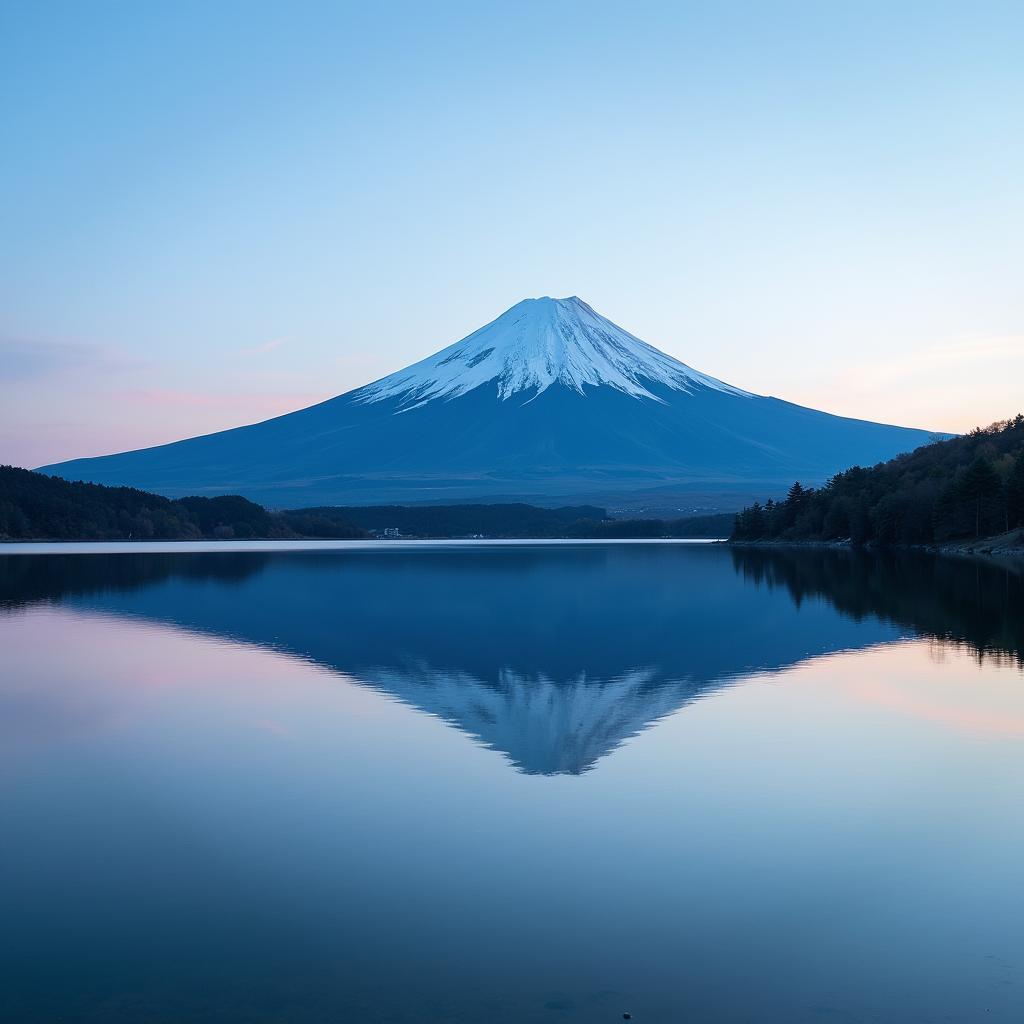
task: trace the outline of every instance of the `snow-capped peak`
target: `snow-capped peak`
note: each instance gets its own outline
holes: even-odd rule
[[[648,388],[652,383],[687,392],[703,387],[744,396],[748,394],[695,370],[633,336],[599,314],[578,297],[558,299],[547,297],[523,300],[490,323],[460,341],[423,360],[361,389],[358,401],[369,403],[400,396],[405,411],[437,398],[454,398],[494,380],[501,400],[520,395],[528,401],[557,382],[585,395],[585,386],[609,386],[638,398],[660,401]]]

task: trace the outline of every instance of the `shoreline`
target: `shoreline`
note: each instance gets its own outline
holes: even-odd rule
[[[148,541],[20,541],[0,542],[0,555],[85,554],[134,554],[276,552],[294,550],[323,551],[342,551],[421,550],[429,548],[539,546],[651,545],[708,545],[726,543],[722,538],[436,538],[378,539],[182,540]]]

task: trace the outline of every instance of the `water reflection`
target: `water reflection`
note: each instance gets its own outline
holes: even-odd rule
[[[521,548],[396,551],[232,553],[0,557],[0,606],[11,609],[41,602],[172,624],[187,630],[257,645],[315,662],[437,717],[504,755],[518,770],[530,774],[581,774],[627,739],[704,694],[756,671],[778,671],[815,655],[862,648],[908,635],[922,635],[1020,662],[1024,648],[1024,577],[1019,564],[933,558],[927,555],[677,547],[601,547]]]
[[[983,563],[681,548],[15,558],[0,561],[0,1018],[4,1024],[182,1022],[592,1024],[632,1016],[648,1024],[818,1024],[825,1020],[1020,1024],[1024,921],[1019,882],[1024,826],[1019,807],[1024,761],[1019,570]],[[658,726],[610,757],[608,751],[661,716]]]

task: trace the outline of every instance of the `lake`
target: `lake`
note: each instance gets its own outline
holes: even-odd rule
[[[1014,1022],[1024,1020],[1024,567],[1018,563],[844,551],[755,550],[696,544],[467,544],[151,547],[147,550],[0,554],[0,1020],[19,1022],[614,1022],[858,1022]]]

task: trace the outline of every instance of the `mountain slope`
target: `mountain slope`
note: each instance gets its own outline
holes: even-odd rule
[[[525,300],[467,338],[406,369],[319,405],[260,423],[149,449],[46,466],[44,471],[72,479],[137,486],[168,495],[238,493],[270,505],[356,504],[527,496],[578,496],[662,489],[775,487],[798,477],[816,482],[853,463],[872,464],[933,440],[928,432],[843,418],[742,391],[688,367],[624,331],[575,298]]]

